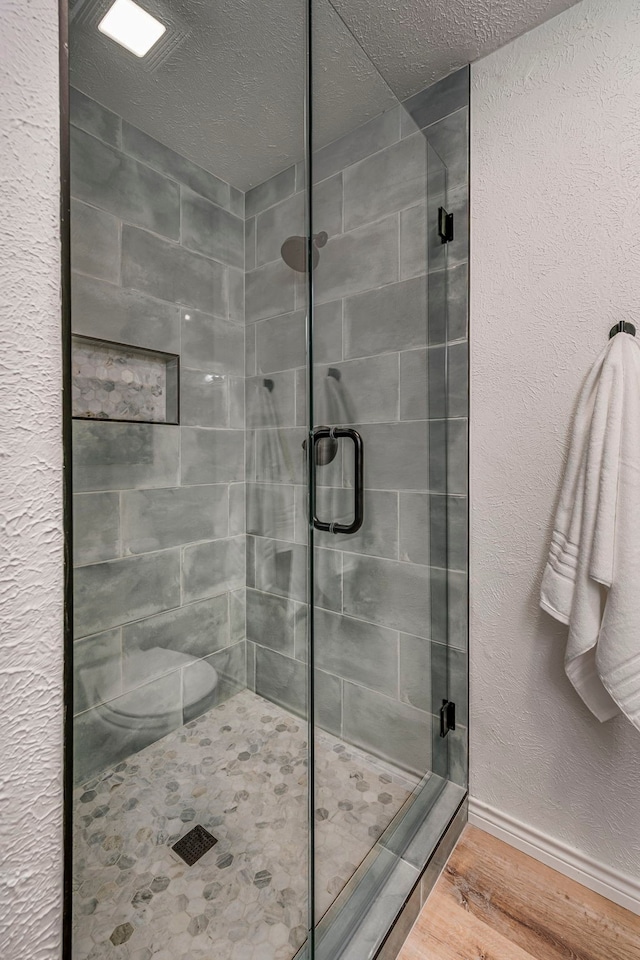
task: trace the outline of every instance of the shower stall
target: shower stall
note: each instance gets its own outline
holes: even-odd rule
[[[71,269],[66,396],[73,534],[69,571],[67,863],[66,960],[368,960],[392,960],[465,818],[467,779],[468,69],[428,85],[385,43],[384,20],[351,0],[146,1],[139,6],[164,28],[145,54],[132,51],[104,27],[113,0],[69,0],[69,87],[62,92],[69,144]]]

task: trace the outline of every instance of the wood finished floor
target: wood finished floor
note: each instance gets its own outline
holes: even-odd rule
[[[397,960],[640,960],[640,918],[501,841],[474,827],[467,826],[434,890],[430,895]]]

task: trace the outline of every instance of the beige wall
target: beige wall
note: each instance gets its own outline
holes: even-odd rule
[[[586,709],[563,673],[565,629],[538,608],[539,587],[577,392],[588,369],[606,343],[609,327],[620,318],[637,320],[640,289],[640,21],[637,0],[586,0],[475,65],[472,70],[471,440],[471,796],[606,865],[640,879],[640,734],[622,717],[601,725]]]

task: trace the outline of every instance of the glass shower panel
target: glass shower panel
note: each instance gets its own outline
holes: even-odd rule
[[[315,550],[340,584],[329,601],[315,590],[313,617],[313,651],[315,691],[314,898],[318,957],[338,956],[353,933],[353,915],[364,914],[427,816],[448,775],[447,741],[440,737],[440,705],[448,687],[437,657],[437,683],[432,670],[433,585],[436,581],[436,602],[446,604],[434,566],[431,528],[438,529],[431,493],[434,480],[446,486],[446,458],[440,458],[432,406],[440,402],[444,384],[429,375],[431,328],[446,323],[446,246],[438,235],[438,211],[446,202],[446,166],[339,17],[314,3],[313,76],[312,228],[316,250],[313,277],[313,422],[317,440],[315,467]],[[350,96],[341,99],[332,88],[326,64],[339,59]],[[366,98],[356,80],[360,71],[367,75]],[[335,32],[330,43],[327,38],[327,20]],[[367,888],[369,905],[359,899]]]
[[[296,369],[305,363],[306,274],[296,251],[305,247],[305,7],[292,1],[192,4],[171,1],[149,6],[168,29],[146,58],[134,56],[97,30],[105,4],[70,4],[73,392],[74,580],[74,742],[72,951],[64,960],[202,957],[290,960],[308,937],[308,761],[306,631],[306,538],[295,511],[304,482],[305,403],[296,404]]]

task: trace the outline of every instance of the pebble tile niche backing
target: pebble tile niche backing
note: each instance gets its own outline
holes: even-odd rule
[[[278,257],[282,239],[301,232],[302,198],[300,169],[293,166],[245,195],[194,166],[75,90],[72,100],[73,332],[179,355],[182,373],[180,426],[76,421],[74,428],[76,607],[76,772],[80,782],[119,762],[246,688],[298,715],[304,712],[305,665],[303,428],[304,420],[304,288]],[[330,235],[321,257],[316,315],[318,375],[325,385],[327,364],[340,371],[353,422],[364,433],[368,457],[365,527],[347,542],[319,537],[317,610],[319,722],[327,731],[413,772],[428,769],[431,728],[430,671],[445,670],[445,623],[431,623],[428,584],[449,578],[451,673],[458,685],[459,728],[451,738],[455,777],[464,781],[466,719],[467,197],[468,72],[464,70],[367,124],[316,155],[315,218]],[[448,204],[456,216],[456,239],[450,248],[448,285],[439,289],[449,313],[450,488],[448,570],[430,568],[429,544],[414,531],[427,529],[427,511],[447,494],[435,466],[419,460],[428,432],[440,428],[443,412],[429,424],[427,404],[443,387],[426,375],[445,346],[445,327],[426,329],[425,198],[411,183],[412,151],[423,131],[448,164]],[[387,481],[384,462],[408,433],[415,434],[416,459]],[[107,703],[125,715],[146,702],[154,721],[116,730],[105,720]],[[348,509],[350,492],[328,477],[319,496],[327,509]],[[221,680],[212,694],[197,689],[203,660],[215,667]],[[264,398],[264,376],[274,381],[270,407]],[[372,187],[392,175],[400,190]],[[318,423],[329,414],[319,389]],[[107,190],[99,171],[116,167]],[[287,450],[272,445],[275,424]]]
[[[169,359],[151,351],[143,351],[75,337],[72,343],[72,416],[81,418],[121,420],[177,423],[177,367],[175,359]]]

